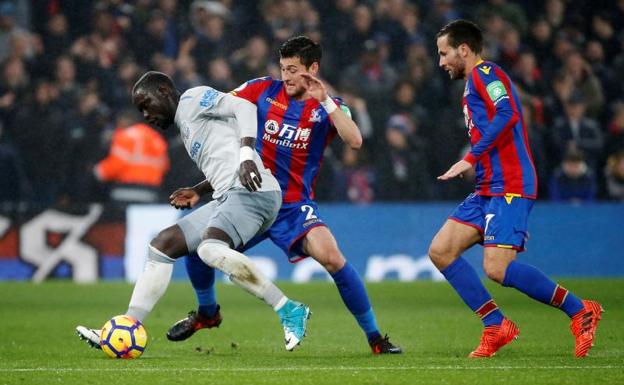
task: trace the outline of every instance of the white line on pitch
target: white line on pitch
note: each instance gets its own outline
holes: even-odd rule
[[[387,366],[381,367],[285,367],[230,368],[215,368],[211,367],[193,368],[147,368],[139,367],[83,368],[0,368],[0,372],[107,372],[111,371],[148,372],[182,372],[186,371],[205,372],[270,372],[293,371],[365,371],[396,370],[400,371],[411,370],[429,370],[436,371],[441,370],[478,371],[482,370],[486,371],[491,370],[519,370],[536,369],[541,370],[564,369],[624,369],[624,366],[620,365],[588,366],[569,366],[564,365],[560,366],[502,366],[480,367],[442,366],[401,366],[391,367]]]

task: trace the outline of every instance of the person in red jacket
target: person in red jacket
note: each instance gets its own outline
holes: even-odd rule
[[[156,202],[158,197],[157,190],[161,184],[170,164],[167,151],[167,144],[161,134],[145,123],[139,123],[135,112],[131,110],[121,111],[117,118],[117,127],[114,131],[108,156],[94,166],[94,173],[99,181],[111,183],[110,200],[120,202]]]

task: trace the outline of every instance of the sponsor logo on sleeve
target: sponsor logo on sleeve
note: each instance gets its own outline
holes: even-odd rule
[[[489,96],[492,102],[496,104],[500,100],[508,96],[505,88],[502,82],[497,80],[487,85],[486,89]]]
[[[201,107],[206,108],[212,108],[216,103],[216,98],[218,97],[219,93],[215,90],[211,88],[208,88],[204,93],[199,103]]]
[[[352,114],[350,110],[346,105],[342,104],[341,103],[340,107],[343,112],[350,118],[352,118]]]

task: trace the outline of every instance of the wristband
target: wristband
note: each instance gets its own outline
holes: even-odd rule
[[[327,96],[325,100],[320,102],[321,105],[325,110],[328,114],[330,114],[335,111],[338,107],[337,106],[333,99],[328,96]]]
[[[254,158],[255,150],[248,146],[242,146],[240,148],[239,163],[243,163],[241,162],[248,160],[252,160],[253,162]]]

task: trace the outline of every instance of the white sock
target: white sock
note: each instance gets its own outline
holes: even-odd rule
[[[149,314],[157,302],[165,292],[172,276],[174,259],[170,258],[149,244],[148,257],[143,271],[139,277],[135,285],[128,309],[126,314],[142,322],[145,317]]]
[[[250,259],[244,255],[230,248],[226,243],[214,240],[208,240],[201,243],[197,250],[200,257],[206,264],[223,272],[229,276],[232,282],[243,289],[261,299],[276,310],[288,300],[282,292],[254,266]]]

